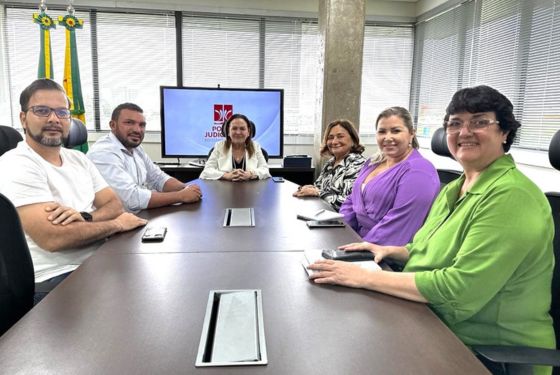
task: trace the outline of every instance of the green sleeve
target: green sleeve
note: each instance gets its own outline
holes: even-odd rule
[[[463,321],[475,314],[500,292],[527,257],[535,257],[550,249],[551,231],[546,219],[550,214],[536,195],[522,188],[496,189],[482,199],[470,217],[464,217],[469,222],[465,226],[464,239],[451,265],[445,268],[415,273],[415,282],[419,291],[448,323],[455,323]]]

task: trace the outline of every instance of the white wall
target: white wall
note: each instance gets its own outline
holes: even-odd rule
[[[416,4],[416,14],[415,14],[417,17],[430,10],[447,2],[449,2],[446,0],[419,0]]]

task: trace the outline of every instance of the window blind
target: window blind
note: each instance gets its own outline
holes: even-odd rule
[[[11,108],[10,104],[9,87],[8,83],[9,79],[7,60],[6,22],[4,6],[0,6],[0,125],[4,125],[11,126],[12,124]],[[14,126],[19,127],[19,122],[14,124]]]
[[[266,88],[284,88],[284,132],[288,134],[313,133],[315,127],[316,113],[322,109],[318,106],[318,80],[322,78],[321,72],[318,68],[319,56],[318,25],[314,22],[295,20],[291,21],[269,21],[265,23],[264,83]]]
[[[411,94],[411,111],[417,125],[417,133],[419,137],[431,137],[435,129],[442,126],[445,109],[453,93],[459,88],[462,78],[462,63],[466,49],[470,44],[472,40],[467,40],[466,25],[469,25],[469,12],[472,12],[472,3],[468,3],[460,7],[451,10],[427,22],[421,23],[416,27],[414,56],[415,60],[413,70],[413,82]]]
[[[40,46],[40,40],[39,25],[33,22],[32,14],[38,11],[32,8],[14,8],[6,7],[6,32],[8,69],[3,71],[9,73],[9,94],[11,98],[11,123],[16,127],[20,127],[19,115],[20,111],[19,96],[23,89],[37,78]],[[93,90],[91,70],[92,71],[90,22],[88,13],[76,11],[74,16],[85,21],[82,29],[76,31],[76,35],[84,103],[86,110],[86,123],[89,129],[93,129]],[[64,70],[65,38],[65,27],[58,26],[50,31],[53,65],[54,80],[62,85]],[[68,14],[64,9],[48,9],[47,13],[53,20],[57,20],[59,15]],[[10,113],[9,109],[5,113]]]
[[[547,150],[551,137],[560,127],[560,0],[537,0],[533,1],[511,0],[473,0],[417,26],[414,76],[413,83],[413,105],[421,135],[429,137],[435,128],[441,125],[445,108],[453,93],[459,88],[483,84],[489,85],[501,91],[512,101],[516,117],[522,124],[514,146],[528,149]],[[445,60],[437,60],[437,56],[445,52]]]
[[[99,80],[100,124],[102,129],[109,129],[109,123],[112,110],[119,104],[126,102],[133,102],[143,108],[147,123],[146,130],[160,130],[160,112],[159,85],[176,85],[176,53],[175,22],[174,13],[155,14],[111,13],[98,12],[97,17],[97,45]]]
[[[188,86],[260,88],[284,88],[285,134],[312,134],[316,126],[322,74],[319,68],[319,39],[316,20],[297,18],[251,16],[229,16],[193,13],[183,13],[182,25],[183,85]],[[93,10],[86,12],[76,12],[77,17],[85,19],[84,29],[77,31],[81,75],[88,128],[107,130],[111,113],[115,106],[126,101],[134,102],[144,108],[149,130],[160,130],[159,85],[176,85],[177,81],[175,14],[171,12],[107,12]],[[372,51],[364,60],[364,93],[362,118],[365,123],[371,123],[382,107],[407,102],[408,74],[405,67],[410,64],[411,30],[406,28],[379,27],[369,25],[366,31],[365,51]],[[13,6],[7,10],[5,28],[8,71],[4,73],[10,80],[3,92],[9,92],[4,97],[0,90],[0,106],[8,106],[12,111],[1,111],[17,125],[19,109],[16,96],[36,75],[38,60],[37,54],[39,39],[38,26],[30,20],[34,9]],[[65,30],[57,29],[52,31],[55,80],[62,80],[64,51],[62,45]],[[49,14],[54,17],[66,12],[62,9],[49,9]],[[392,74],[385,72],[390,67]]]
[[[213,87],[234,88],[259,88],[260,33],[260,24],[258,20],[233,19],[204,17],[191,15],[183,17],[183,85],[188,86]]]
[[[364,39],[361,97],[360,124],[360,134],[375,134],[375,121],[380,112],[389,106],[400,106],[408,108],[410,102],[411,76],[413,57],[413,27],[395,27],[366,25]]]

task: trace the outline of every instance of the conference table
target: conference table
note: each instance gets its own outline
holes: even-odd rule
[[[0,338],[0,373],[115,374],[436,374],[458,373],[483,374],[489,373],[472,354],[426,305],[405,300],[370,291],[327,285],[317,285],[310,281],[301,263],[304,249],[334,248],[343,243],[360,240],[350,227],[309,229],[296,213],[328,207],[318,198],[301,199],[290,196],[298,185],[267,180],[242,183],[215,181],[197,181],[204,194],[202,202],[143,211],[140,215],[150,220],[148,225],[166,226],[169,232],[162,243],[141,243],[142,229],[117,235],[105,242],[98,251]],[[259,366],[195,367],[196,359],[210,290],[257,289],[261,291],[264,327],[268,364]],[[255,227],[223,227],[225,208],[254,208]]]

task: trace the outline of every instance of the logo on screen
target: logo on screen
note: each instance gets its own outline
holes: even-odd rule
[[[222,124],[226,122],[233,114],[233,105],[229,104],[214,104],[214,124],[218,123]]]
[[[214,140],[222,137],[221,130],[226,121],[233,115],[233,104],[214,104],[214,120],[213,125],[211,130],[205,132],[204,136],[205,140]]]

